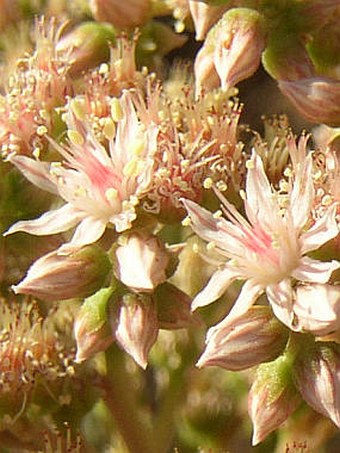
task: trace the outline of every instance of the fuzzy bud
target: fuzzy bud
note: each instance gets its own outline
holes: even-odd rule
[[[280,80],[278,85],[283,94],[288,97],[299,113],[311,122],[320,123],[324,123],[331,126],[340,126],[340,82],[335,80],[323,78],[311,78],[294,81]]]
[[[157,314],[154,301],[151,297],[145,295],[127,294],[123,296],[116,334],[116,339],[121,346],[136,362],[140,366],[144,369],[147,367],[148,353],[158,337],[158,325]]]
[[[57,50],[63,52],[68,52],[70,65],[70,74],[73,76],[79,76],[83,71],[96,66],[108,60],[110,56],[109,43],[115,43],[115,33],[113,28],[108,24],[102,24],[94,22],[84,22],[62,37],[57,44]]]
[[[257,371],[256,378],[251,388],[248,398],[248,409],[253,425],[253,431],[252,444],[256,445],[265,439],[265,437],[280,426],[297,407],[301,400],[291,378],[291,361],[287,355],[283,355],[274,361],[260,366]]]
[[[132,289],[138,291],[152,291],[158,285],[166,280],[166,269],[169,262],[169,256],[162,242],[156,237],[152,235],[145,235],[136,233],[121,238],[121,245],[116,249],[117,267],[118,278],[127,286]]]
[[[311,347],[303,350],[294,365],[294,379],[297,387],[305,401],[316,411],[331,419],[336,426],[340,429],[340,345],[332,342],[317,342]]]
[[[199,94],[203,88],[215,88],[219,85],[212,86],[218,75],[222,89],[226,91],[231,87],[235,86],[239,82],[249,77],[256,71],[259,66],[262,52],[265,45],[265,34],[263,18],[257,11],[246,8],[235,8],[226,12],[216,25],[210,30],[203,46],[197,55],[195,63],[196,89]]]
[[[108,303],[113,293],[113,288],[104,288],[85,300],[76,318],[74,326],[74,330],[77,346],[76,362],[81,362],[91,357],[98,352],[106,350],[114,340],[112,329],[108,321]]]
[[[111,24],[118,28],[134,28],[143,25],[147,20],[150,8],[150,0],[127,0],[123,1],[117,0],[90,0],[89,5],[94,18],[98,21],[106,22]]]
[[[340,285],[316,284],[298,286],[296,292],[296,300],[294,304],[294,311],[297,317],[298,322],[297,329],[308,331],[318,336],[322,336],[327,335],[339,329],[340,329]]]
[[[172,330],[174,329],[187,328],[194,325],[199,325],[200,323],[197,313],[193,314],[191,310],[191,303],[192,299],[185,293],[171,283],[165,282],[156,289],[154,296],[156,301],[159,326],[159,328]]]
[[[198,367],[211,366],[219,366],[228,370],[236,371],[243,370],[262,363],[275,359],[283,350],[288,338],[288,330],[273,315],[269,307],[262,306],[254,306],[248,310],[245,314],[237,318],[223,320],[220,324],[212,328],[208,331],[206,348],[199,360],[197,364]]]
[[[51,252],[43,256],[33,263],[29,269],[25,278],[19,284],[12,287],[13,291],[17,294],[29,294],[47,301],[64,300],[72,298],[77,298],[86,297],[92,294],[102,287],[111,269],[111,263],[106,253],[99,246],[91,245],[83,248],[69,255],[62,255],[58,254],[58,250]]]

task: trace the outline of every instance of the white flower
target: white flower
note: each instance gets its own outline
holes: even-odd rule
[[[95,242],[102,236],[107,225],[113,225],[118,233],[129,228],[136,217],[136,207],[141,196],[146,193],[152,182],[153,156],[156,146],[157,128],[151,124],[146,130],[138,120],[129,92],[125,92],[120,99],[122,117],[118,122],[116,136],[110,140],[109,152],[100,144],[82,121],[74,115],[73,122],[75,130],[69,131],[70,143],[67,148],[55,144],[65,161],[50,164],[34,160],[24,156],[12,156],[8,159],[33,183],[43,189],[60,195],[67,202],[58,209],[49,211],[36,220],[20,221],[15,224],[5,233],[6,235],[21,231],[37,235],[48,235],[65,231],[77,225],[73,238],[62,250],[66,251]]]
[[[248,221],[226,200],[221,196],[224,211],[228,219],[218,218],[192,201],[182,200],[188,211],[194,231],[205,240],[211,242],[221,257],[221,265],[212,276],[206,287],[193,300],[193,309],[209,304],[221,296],[235,279],[246,280],[240,294],[228,317],[240,316],[253,304],[261,293],[265,292],[276,316],[290,328],[295,329],[294,294],[293,285],[296,280],[311,283],[327,283],[333,271],[340,267],[340,263],[336,261],[322,262],[304,255],[309,252],[318,248],[338,234],[338,228],[335,218],[335,205],[328,207],[323,216],[310,226],[310,213],[314,197],[311,154],[307,156],[304,162],[296,169],[294,182],[288,195],[288,202],[284,208],[278,194],[273,191],[264,170],[261,158],[255,154],[249,162],[247,175],[245,209]],[[216,328],[222,328],[223,322],[209,330],[208,339]]]

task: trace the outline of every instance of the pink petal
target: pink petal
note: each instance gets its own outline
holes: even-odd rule
[[[290,197],[290,211],[295,228],[299,230],[305,225],[309,217],[311,206],[314,196],[314,190],[312,176],[312,166],[311,153],[306,158],[302,165],[295,169],[296,173],[296,177]]]
[[[334,271],[340,267],[340,262],[333,260],[329,262],[324,262],[312,259],[306,256],[300,259],[300,263],[299,267],[292,272],[292,276],[298,280],[313,283],[326,283],[328,282],[333,271]]]
[[[201,292],[197,294],[192,303],[192,310],[196,310],[198,307],[202,307],[208,305],[216,300],[221,296],[222,296],[228,287],[239,275],[238,273],[228,268],[224,268],[218,270],[213,274],[208,283],[205,287]]]
[[[17,167],[24,176],[32,183],[38,187],[44,190],[52,193],[57,195],[58,191],[56,185],[49,179],[50,169],[50,164],[46,162],[41,162],[30,158],[26,156],[18,155],[12,155],[14,156],[9,156],[8,160]]]
[[[74,226],[84,217],[84,213],[77,210],[69,204],[64,204],[61,208],[44,213],[42,216],[34,220],[20,221],[16,223],[5,232],[4,236],[20,231],[40,236],[43,235],[49,235],[59,233],[68,230]]]
[[[302,254],[317,249],[325,243],[338,235],[339,231],[336,220],[336,205],[334,205],[328,209],[323,217],[318,220],[307,232],[301,235],[301,250]]]
[[[210,242],[216,240],[216,235],[219,229],[218,224],[219,220],[214,218],[211,212],[203,208],[196,203],[190,200],[186,199],[182,199],[184,206],[188,212],[191,221],[191,225],[194,231],[203,239]]]
[[[275,315],[279,320],[290,328],[292,328],[294,320],[293,305],[293,291],[291,285],[290,279],[285,279],[278,283],[273,285],[267,286],[266,291],[267,296],[272,308]]]

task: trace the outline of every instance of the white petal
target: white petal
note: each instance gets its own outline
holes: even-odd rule
[[[306,330],[311,332],[315,335],[324,336],[340,329],[340,285],[335,286],[324,284],[315,284],[313,285],[302,285],[297,287],[296,294],[296,299],[294,305],[294,311],[297,317],[299,330]]]
[[[292,276],[298,280],[313,283],[327,283],[331,276],[332,272],[340,267],[340,262],[335,260],[329,262],[325,262],[319,261],[308,257],[304,257],[300,259],[300,263],[299,267],[292,272]]]
[[[193,230],[203,239],[209,242],[215,240],[218,229],[218,225],[219,219],[214,218],[211,212],[203,208],[196,203],[190,200],[182,199],[182,201],[189,214]]]
[[[64,204],[61,208],[44,213],[42,216],[34,220],[20,221],[16,223],[5,232],[4,236],[20,231],[40,236],[41,235],[49,235],[59,233],[68,230],[77,224],[83,218],[85,214],[77,210],[69,204]]]
[[[213,274],[208,283],[205,287],[201,292],[197,294],[192,303],[192,310],[196,310],[198,307],[202,307],[207,305],[213,302],[219,298],[225,292],[228,287],[239,275],[238,273],[228,268],[225,268],[218,270]]]
[[[76,229],[71,241],[68,243],[63,245],[59,250],[59,254],[67,254],[72,252],[76,249],[86,245],[91,244],[97,241],[102,236],[104,232],[106,227],[106,223],[101,220],[91,217],[85,217],[80,223]]]
[[[273,285],[267,286],[266,291],[267,296],[272,308],[275,315],[280,321],[286,325],[291,329],[296,330],[293,326],[294,319],[293,304],[293,291],[291,285],[290,279],[285,279],[278,283]]]
[[[305,225],[308,219],[314,196],[314,190],[312,176],[312,164],[311,153],[306,158],[301,166],[296,169],[296,177],[290,197],[290,211],[295,229],[301,229]]]
[[[38,187],[44,190],[52,193],[57,195],[58,191],[56,185],[50,180],[49,175],[50,164],[46,162],[41,162],[30,158],[26,156],[18,155],[12,155],[14,156],[9,156],[8,160],[17,167],[26,178],[32,183]]]
[[[324,216],[317,221],[307,232],[301,235],[301,250],[302,254],[317,249],[325,243],[338,235],[339,231],[335,217],[336,213],[336,204],[328,209]]]

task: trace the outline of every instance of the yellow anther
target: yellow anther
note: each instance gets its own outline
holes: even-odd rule
[[[132,155],[137,156],[137,157],[144,153],[145,145],[145,141],[141,138],[135,140],[130,144],[129,149]]]
[[[117,122],[120,121],[123,117],[123,111],[120,102],[118,98],[113,98],[111,102],[111,114],[113,121]]]
[[[99,68],[99,74],[105,74],[109,72],[109,67],[107,63],[102,63]]]
[[[205,189],[209,189],[213,186],[213,182],[212,178],[208,177],[203,181],[203,186]]]
[[[112,140],[115,136],[116,129],[114,121],[110,118],[106,118],[105,121],[103,128],[103,133],[106,139],[108,140]]]
[[[69,140],[75,145],[82,145],[84,142],[84,138],[78,131],[72,130],[68,130],[67,133]]]
[[[216,247],[216,243],[213,241],[210,242],[206,244],[208,245],[206,247],[208,251],[214,249]]]
[[[255,165],[254,164],[254,160],[252,159],[250,159],[246,161],[246,168],[249,169],[254,169]]]
[[[36,131],[38,136],[44,136],[48,131],[47,127],[43,125],[39,125],[41,126],[38,126]]]
[[[83,99],[79,98],[75,98],[71,100],[70,105],[71,108],[76,117],[80,120],[84,120],[86,115],[85,106],[85,102]]]
[[[118,192],[117,190],[113,188],[110,188],[105,191],[106,198],[111,202],[117,200],[118,196]]]
[[[217,189],[221,191],[222,192],[226,191],[228,187],[225,181],[219,180],[221,181],[217,181],[216,185]]]
[[[190,226],[191,224],[191,220],[189,216],[187,216],[181,221],[183,222],[181,222],[183,226]]]
[[[221,218],[223,213],[222,214],[222,210],[216,210],[218,211],[214,212],[213,217],[216,219]]]
[[[126,176],[137,176],[138,174],[138,159],[133,159],[126,163],[123,169],[123,175]]]

